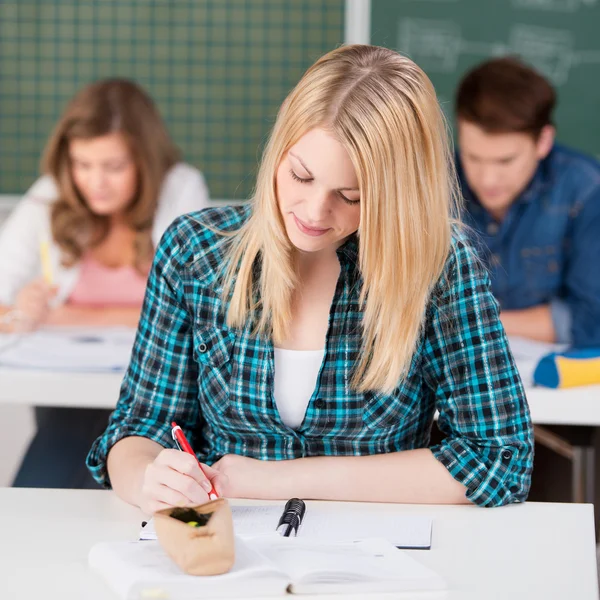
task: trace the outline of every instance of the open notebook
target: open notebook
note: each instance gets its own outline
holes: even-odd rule
[[[129,363],[136,332],[134,328],[120,327],[92,328],[87,327],[47,327],[31,333],[18,335],[12,334],[0,334],[0,367],[32,369],[42,369],[56,371],[85,372],[124,371]]]
[[[355,508],[350,505],[333,507],[311,504],[307,505],[305,514],[298,532],[298,538],[309,541],[333,541],[338,542],[359,540],[375,537],[385,539],[397,547],[411,549],[427,549],[431,548],[432,520],[428,517],[408,515],[399,515],[395,512],[387,512],[383,506],[374,505]],[[235,535],[243,537],[252,537],[264,535],[274,535],[282,513],[282,506],[276,505],[231,506]],[[157,535],[151,519],[140,531],[139,540],[155,540]]]
[[[234,567],[226,574],[214,576],[191,576],[182,573],[166,554],[157,541],[141,542],[104,542],[93,547],[89,556],[90,566],[102,574],[119,597],[126,600],[140,600],[144,598],[170,598],[180,600],[232,597],[280,596],[286,593],[301,594],[333,593],[342,594],[363,594],[381,592],[441,591],[446,588],[444,580],[436,573],[384,540],[374,538],[358,542],[332,543],[311,543],[295,538],[260,537],[246,540],[236,538],[236,555]]]

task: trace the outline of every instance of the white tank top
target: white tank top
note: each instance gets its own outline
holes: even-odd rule
[[[281,419],[285,425],[293,429],[299,428],[304,419],[308,404],[315,388],[318,374],[324,357],[324,350],[308,351],[290,350],[275,348],[274,353],[275,370],[274,375],[274,399]]]

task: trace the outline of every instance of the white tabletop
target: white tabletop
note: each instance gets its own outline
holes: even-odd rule
[[[89,408],[114,408],[118,399],[123,373],[85,373],[55,372],[42,370],[24,369],[16,369],[0,367],[0,403],[7,403],[31,406],[55,406]]]
[[[598,593],[592,505],[529,503],[494,509],[484,509],[473,506],[444,506],[378,505],[383,514],[422,514],[434,518],[432,550],[410,552],[416,559],[436,570],[449,584],[448,600],[561,599],[598,600]],[[119,501],[112,492],[73,490],[47,490],[0,488],[0,596],[11,600],[41,598],[45,600],[109,600],[116,599],[99,575],[87,568],[87,552],[95,542],[136,538],[142,516],[139,511]],[[320,503],[334,511],[337,503]]]
[[[537,424],[558,425],[600,426],[600,385],[562,389],[552,389],[540,387],[531,387],[525,388],[533,422]]]

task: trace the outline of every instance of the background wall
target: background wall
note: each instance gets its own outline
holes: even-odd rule
[[[102,77],[121,76],[135,79],[145,87],[157,103],[174,138],[183,151],[186,159],[204,172],[213,198],[231,199],[244,198],[250,193],[260,148],[283,98],[314,59],[343,42],[344,0],[175,0],[90,0],[76,2],[64,0],[21,0],[0,5],[0,193],[23,193],[37,176],[40,153],[56,120],[70,97],[84,84]]]
[[[154,98],[186,160],[205,172],[213,199],[245,199],[252,189],[260,149],[283,98],[315,59],[344,41],[344,0],[175,0],[20,0],[16,2],[0,2],[0,223],[18,198],[38,176],[39,159],[46,140],[69,98],[82,86],[101,77],[120,76],[136,79]],[[0,421],[3,425],[0,442],[0,485],[9,485],[33,431],[32,411],[26,407],[0,405]]]
[[[426,71],[432,80],[448,116],[453,114],[452,102],[457,84],[463,74],[476,64],[496,55],[517,54],[548,77],[558,90],[559,102],[556,117],[559,139],[580,149],[600,156],[600,0],[372,0],[371,43],[398,49],[409,56]]]

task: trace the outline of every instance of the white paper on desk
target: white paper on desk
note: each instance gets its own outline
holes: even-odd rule
[[[308,504],[304,518],[298,532],[298,538],[309,541],[330,542],[348,542],[375,537],[385,539],[396,546],[404,548],[426,549],[431,548],[432,518],[418,515],[404,515],[384,510],[376,504],[364,505],[359,508],[348,506],[324,507]],[[231,506],[235,533],[240,537],[247,538],[276,534],[276,528],[284,506],[271,505]],[[153,519],[140,532],[139,540],[152,540],[157,539]]]
[[[343,542],[361,540],[374,537],[386,539],[396,546],[404,548],[418,548],[425,549],[431,547],[432,522],[431,518],[419,515],[398,514],[397,512],[388,511],[376,504],[371,504],[354,507],[345,505],[328,507],[315,505],[307,505],[306,512],[297,537],[308,540],[329,541]]]
[[[395,548],[385,540],[370,539],[359,542],[333,543],[306,542],[302,539],[275,537],[235,538],[235,563],[228,573],[211,576],[193,576],[185,574],[176,566],[157,542],[104,542],[97,544],[90,550],[89,565],[104,576],[110,587],[124,600],[138,600],[145,598],[167,598],[182,600],[197,600],[201,598],[250,597],[285,597],[286,589],[295,594],[322,594],[337,593],[341,599],[350,594],[365,598],[376,592],[431,592],[437,592],[435,598],[447,587],[445,581],[436,573],[407,554]]]
[[[16,338],[12,335],[0,335],[0,366],[13,368],[40,369],[57,371],[88,372],[123,371],[128,366],[136,332],[133,328],[121,327],[99,328],[62,327],[58,328],[45,328]]]
[[[276,527],[281,516],[283,507],[278,505],[255,505],[251,506],[231,506],[235,535],[243,537],[250,537],[276,534]],[[147,523],[141,530],[139,536],[139,540],[155,540],[157,537],[153,519],[150,519]]]
[[[533,385],[533,377],[535,369],[541,358],[547,354],[554,352],[561,352],[567,349],[568,346],[564,344],[551,344],[516,336],[511,336],[508,338],[510,347],[522,380],[525,386],[529,386]]]

